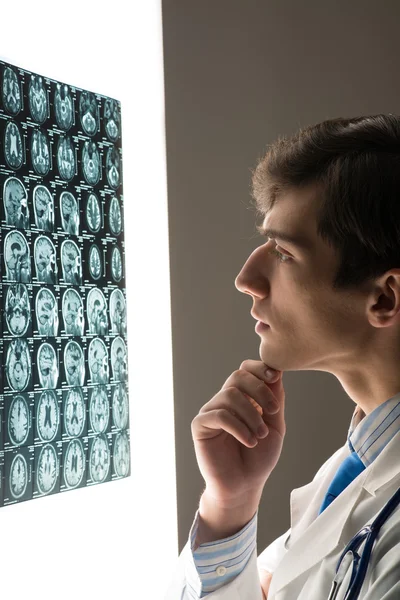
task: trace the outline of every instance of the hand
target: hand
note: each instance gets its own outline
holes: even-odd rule
[[[284,413],[285,394],[282,381],[282,371],[275,371],[274,383],[267,382],[265,371],[267,367],[262,361],[246,360],[241,365],[239,370],[233,372],[217,394],[201,408],[191,424],[192,435],[199,469],[206,483],[206,491],[222,505],[231,506],[243,504],[250,498],[260,497],[266,481],[278,462],[282,449],[286,428]],[[265,437],[257,437],[257,429],[262,423],[266,424],[269,432]],[[271,410],[266,406],[270,400],[276,406]],[[261,417],[254,403],[259,405],[264,413]],[[253,433],[257,438],[253,443],[249,439]]]

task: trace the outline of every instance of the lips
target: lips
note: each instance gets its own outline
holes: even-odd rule
[[[253,313],[251,311],[251,316],[255,319],[266,325],[267,325],[269,324],[264,321],[259,317]]]

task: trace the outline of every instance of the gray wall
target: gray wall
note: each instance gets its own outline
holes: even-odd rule
[[[255,215],[249,207],[250,172],[269,143],[281,134],[292,134],[301,126],[340,116],[344,117],[382,112],[398,112],[400,89],[398,73],[400,4],[396,1],[343,0],[274,0],[163,0],[163,19],[170,252],[179,540],[179,553],[184,547],[204,485],[195,456],[190,425],[198,410],[216,394],[230,374],[247,358],[260,360],[258,351],[260,338],[254,331],[255,322],[251,316],[252,298],[237,291],[233,283],[247,257],[263,240],[254,236]],[[290,526],[290,491],[309,482],[321,464],[346,441],[347,429],[355,406],[334,376],[321,372],[285,372],[287,433],[281,458],[265,487],[259,512],[258,553]]]

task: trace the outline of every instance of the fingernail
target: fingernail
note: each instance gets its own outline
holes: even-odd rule
[[[267,404],[267,408],[268,412],[273,414],[279,412],[280,408],[279,405],[272,401],[268,401]]]
[[[265,376],[268,381],[272,380],[275,376],[276,376],[277,372],[269,368],[268,367],[265,371]]]
[[[264,438],[270,432],[265,424],[261,424],[258,428],[257,432],[257,436],[261,438]]]

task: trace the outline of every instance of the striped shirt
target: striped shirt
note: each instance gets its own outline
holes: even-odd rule
[[[241,531],[231,536],[215,542],[204,543],[194,550],[199,518],[199,510],[197,510],[189,535],[190,544],[193,560],[186,566],[186,598],[197,600],[204,598],[212,592],[222,587],[233,580],[243,571],[256,547],[258,509],[249,523],[245,525]],[[400,392],[375,409],[367,416],[357,404],[353,414],[347,436],[347,441],[351,450],[355,450],[366,468],[371,464],[400,429]]]

